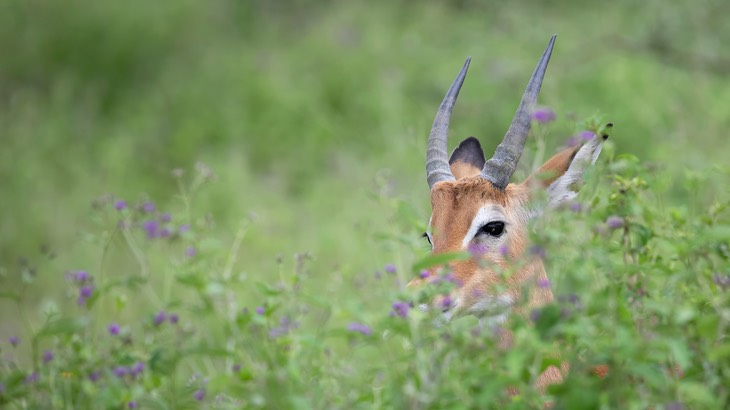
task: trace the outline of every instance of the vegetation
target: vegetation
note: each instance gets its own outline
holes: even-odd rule
[[[548,400],[556,408],[724,408],[730,406],[730,196],[728,83],[730,26],[724,23],[730,5],[709,0],[686,5],[657,2],[473,2],[281,2],[247,1],[94,2],[86,0],[35,2],[9,0],[0,6],[0,142],[0,408],[541,408]],[[501,139],[540,51],[554,31],[559,36],[540,100],[557,113],[557,120],[535,125],[517,180],[579,133],[611,120],[615,130],[572,207],[549,212],[531,228],[535,250],[543,254],[557,303],[509,320],[515,347],[503,351],[495,345],[496,330],[471,317],[436,326],[437,314],[413,307],[452,286],[447,280],[422,290],[407,290],[404,285],[432,260],[421,238],[430,211],[423,162],[428,129],[446,88],[468,54],[474,59],[452,120],[451,145],[474,133],[488,152]],[[563,361],[572,365],[566,381],[542,394],[531,387],[542,368]],[[606,377],[594,375],[595,365],[609,365]]]

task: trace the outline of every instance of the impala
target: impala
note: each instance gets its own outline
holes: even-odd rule
[[[547,191],[547,207],[557,206],[575,198],[574,187],[581,182],[584,170],[597,159],[607,135],[594,137],[580,146],[568,148],[551,158],[523,182],[518,184],[509,183],[521,156],[531,125],[532,115],[555,41],[553,36],[533,72],[511,124],[493,156],[486,161],[478,139],[470,137],[461,142],[449,158],[447,151],[447,137],[451,113],[471,62],[468,58],[447,93],[437,113],[429,136],[426,161],[427,179],[430,190],[432,213],[426,234],[434,254],[479,249],[471,259],[451,261],[447,266],[459,285],[450,297],[452,302],[443,312],[445,320],[472,313],[492,323],[503,323],[511,310],[522,312],[552,302],[553,296],[541,257],[528,253],[528,222],[542,212],[532,204],[538,189]],[[551,368],[537,381],[541,386],[562,379],[559,370]],[[433,267],[430,278],[413,280],[409,286],[425,282],[437,277]],[[522,292],[529,294],[526,306],[516,306]],[[510,267],[510,262],[526,258],[526,263]],[[497,271],[513,271],[506,279]]]

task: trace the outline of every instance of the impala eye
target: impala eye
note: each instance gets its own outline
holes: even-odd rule
[[[429,244],[432,245],[432,243],[429,235],[427,234],[429,233],[424,232],[421,236],[424,238],[426,238]]]
[[[501,221],[494,221],[488,223],[480,228],[478,234],[486,234],[494,237],[498,237],[502,235],[505,227],[505,223]]]

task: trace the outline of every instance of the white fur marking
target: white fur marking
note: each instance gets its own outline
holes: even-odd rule
[[[576,197],[577,193],[571,189],[574,184],[582,181],[584,172],[587,166],[595,163],[601,151],[603,140],[601,136],[596,136],[590,141],[586,143],[579,149],[565,173],[554,181],[547,189],[548,197],[548,207],[555,207]]]
[[[471,225],[462,242],[463,249],[466,249],[471,241],[474,237],[479,229],[487,223],[493,221],[504,221],[505,217],[497,206],[493,205],[488,205],[479,209],[472,221]]]

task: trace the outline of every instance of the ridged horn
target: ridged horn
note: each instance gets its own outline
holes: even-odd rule
[[[472,57],[468,57],[458,75],[452,84],[442,102],[434,120],[432,128],[430,132],[427,151],[426,161],[427,181],[430,189],[438,182],[455,180],[450,168],[447,150],[447,145],[448,131],[451,113],[466,75]]]
[[[511,124],[503,140],[496,149],[493,157],[486,162],[481,173],[482,177],[488,179],[497,189],[504,190],[509,183],[510,179],[516,168],[522,153],[531,125],[531,116],[535,106],[545,72],[549,62],[556,36],[554,34],[550,40],[530,79]]]

